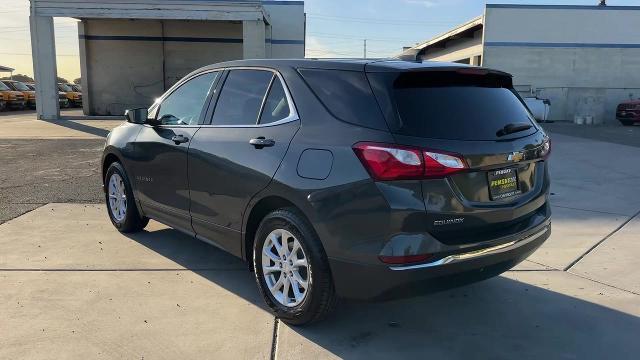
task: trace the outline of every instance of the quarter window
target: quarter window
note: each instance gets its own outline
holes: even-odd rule
[[[256,125],[264,97],[274,75],[272,72],[263,70],[242,70],[231,70],[224,84],[217,103],[213,117],[212,123],[215,125]]]
[[[290,110],[286,95],[282,84],[278,77],[274,77],[272,84],[264,104],[259,123],[263,124],[270,123],[286,118],[290,114]]]
[[[156,118],[162,125],[194,125],[198,123],[203,106],[208,96],[211,86],[217,75],[217,72],[210,72],[195,77],[183,84],[161,102]]]

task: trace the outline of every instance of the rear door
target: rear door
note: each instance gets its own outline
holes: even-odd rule
[[[204,106],[218,72],[209,72],[192,77],[163,98],[150,113],[157,121],[158,125],[144,125],[137,137],[135,145],[134,172],[134,179],[139,199],[145,212],[151,217],[187,232],[193,233],[189,211],[190,205],[187,166],[187,156],[190,144],[199,127],[199,123],[205,112]]]
[[[191,143],[189,159],[189,173],[193,227],[198,237],[210,241],[236,255],[241,256],[241,241],[242,219],[249,200],[268,185],[280,164],[299,125],[298,117],[283,79],[277,72],[266,69],[244,69],[229,69],[215,101],[215,109],[210,117],[210,124],[202,126]]]
[[[464,171],[441,178],[422,180],[423,194],[431,233],[443,242],[473,242],[495,238],[515,232],[539,213],[544,216],[548,183],[545,156],[548,152],[548,140],[512,87],[511,78],[505,74],[478,69],[462,68],[445,70],[395,73],[373,73],[367,74],[386,113],[390,129],[398,143],[432,150],[437,153],[452,154],[464,160],[467,167]]]

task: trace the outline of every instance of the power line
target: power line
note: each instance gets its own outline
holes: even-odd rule
[[[453,25],[459,23],[458,21],[427,20],[422,21],[413,19],[409,20],[397,19],[373,18],[350,17],[319,14],[307,13],[307,18],[314,18],[319,20],[334,21],[345,21],[363,23],[367,23],[389,25],[414,26],[424,26],[447,25]]]
[[[362,35],[358,36],[350,35],[346,35],[334,33],[314,32],[309,32],[306,34],[319,37],[329,38],[346,39],[354,39],[360,41],[363,39]],[[368,40],[375,41],[380,41],[384,42],[389,41],[401,41],[408,42],[415,41],[415,39],[401,38],[373,38],[367,37]]]

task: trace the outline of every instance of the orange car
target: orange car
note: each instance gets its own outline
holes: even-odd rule
[[[67,98],[68,99],[71,106],[76,107],[81,107],[82,105],[82,93],[73,90],[69,84],[59,83],[58,84],[58,90],[65,93]]]
[[[3,110],[7,108],[16,109],[24,109],[26,102],[23,93],[18,91],[14,91],[2,82],[0,80],[0,110]]]
[[[11,90],[20,92],[24,95],[25,105],[30,108],[35,109],[36,105],[36,98],[35,91],[31,90],[27,85],[21,82],[13,80],[2,80],[2,83],[11,89]]]

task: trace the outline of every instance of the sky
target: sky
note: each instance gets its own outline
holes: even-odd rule
[[[597,5],[598,0],[565,0],[559,1],[529,0],[332,0],[305,0],[305,9],[307,20],[306,57],[364,57],[364,40],[367,39],[367,57],[383,57],[392,56],[400,52],[403,46],[408,46],[429,39],[482,14],[485,3],[548,4],[564,4]],[[16,69],[15,73],[33,75],[29,29],[29,0],[1,0],[0,5],[0,65],[8,66]],[[80,68],[76,20],[69,18],[56,18],[55,23],[58,75],[71,81],[80,76]],[[607,0],[608,5],[640,5],[640,0]]]

